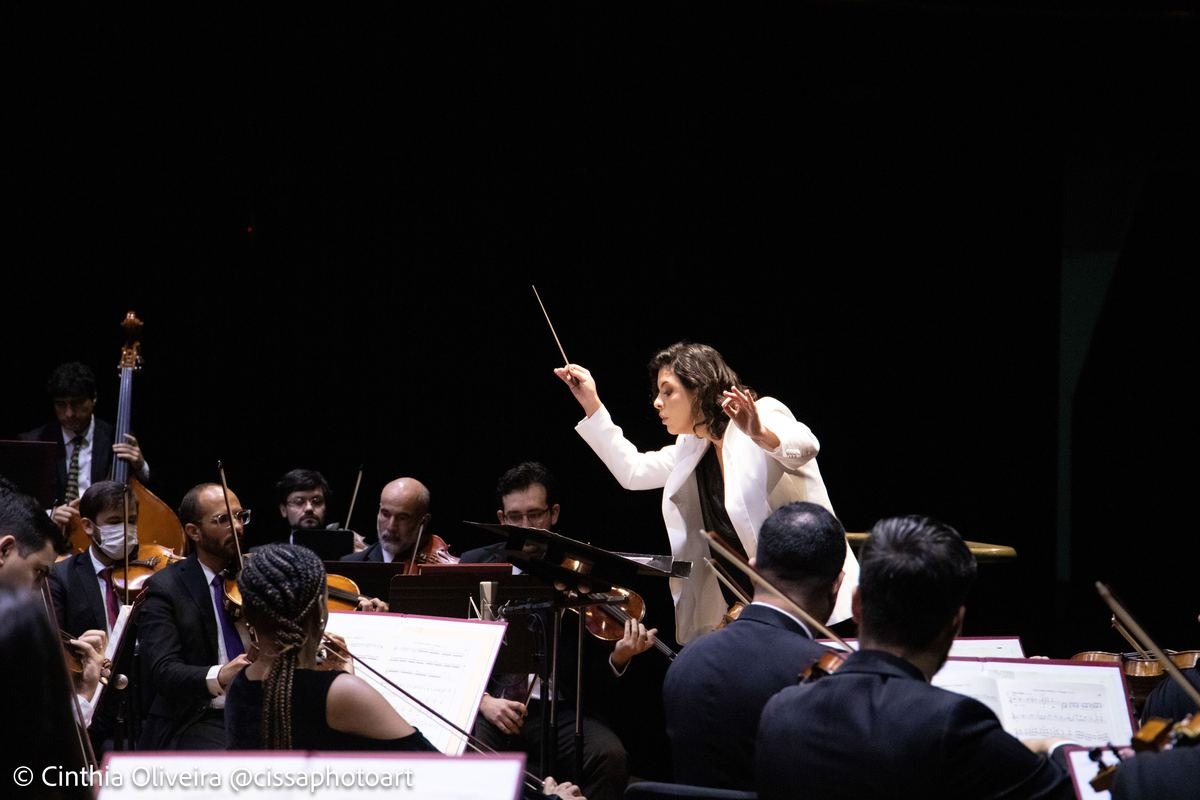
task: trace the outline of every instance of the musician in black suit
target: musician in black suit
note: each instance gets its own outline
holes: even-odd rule
[[[760,588],[739,617],[725,627],[691,641],[680,653],[667,672],[663,693],[675,781],[680,783],[749,791],[754,789],[754,752],[759,719],[763,706],[778,690],[797,684],[800,672],[817,660],[827,649],[813,641],[813,632],[772,594]],[[845,548],[845,532],[840,522],[824,507],[808,502],[793,502],[778,509],[765,521],[759,533],[756,557],[750,561],[760,573],[815,619],[826,622],[833,609],[841,582]]]
[[[550,745],[555,751],[555,775],[564,775],[580,785],[590,800],[615,800],[623,795],[629,778],[628,755],[622,742],[608,726],[590,713],[583,716],[582,774],[575,774],[575,680],[578,667],[577,651],[578,615],[565,615],[559,651],[558,678],[557,729],[550,732]],[[474,732],[485,744],[499,751],[524,751],[532,760],[540,756],[545,688],[538,682],[536,696],[530,699],[528,688],[532,676],[494,673],[482,698]],[[553,477],[547,468],[538,462],[525,462],[508,469],[497,483],[496,496],[498,504],[497,519],[503,524],[550,529],[557,523],[560,511]],[[607,655],[607,680],[623,674],[633,656],[651,648],[655,632],[632,620],[626,627],[626,634]],[[464,552],[460,563],[494,563],[504,560],[504,542]],[[593,684],[591,670],[584,668],[584,685]],[[588,659],[585,664],[599,663],[599,659]],[[525,617],[514,619],[525,625]],[[548,618],[542,628],[549,628]]]
[[[95,378],[91,369],[82,363],[70,362],[57,366],[47,380],[46,389],[54,408],[56,421],[18,435],[21,440],[54,442],[63,444],[62,456],[57,463],[56,498],[64,502],[53,509],[52,517],[60,526],[79,518],[77,501],[91,484],[109,477],[113,456],[128,462],[132,470],[143,482],[149,480],[149,468],[135,437],[126,433],[125,442],[115,443],[113,425],[94,416],[97,394]],[[71,480],[72,464],[77,467],[75,480]]]
[[[219,749],[224,747],[224,693],[235,675],[249,663],[244,652],[247,642],[221,603],[224,569],[237,566],[239,545],[250,516],[233,492],[229,492],[232,520],[220,485],[208,483],[191,488],[182,501],[177,515],[194,547],[187,558],[160,571],[148,581],[139,616],[139,640],[144,677],[149,680],[152,698],[140,739],[140,749]]]
[[[390,481],[382,490],[377,517],[378,540],[366,548],[342,557],[342,561],[403,562],[411,559],[413,548],[419,539],[423,542],[427,541],[424,533],[431,517],[429,512],[430,502],[430,491],[419,481],[409,476]]]
[[[1112,800],[1195,800],[1200,782],[1200,746],[1180,746],[1164,752],[1144,752],[1122,760],[1117,768],[1112,787]]]
[[[86,550],[55,564],[49,576],[49,583],[59,628],[74,637],[97,631],[112,634],[120,606],[125,600],[115,585],[126,551],[135,559],[138,545],[137,532],[138,507],[136,498],[130,492],[128,526],[124,517],[126,486],[112,481],[100,481],[91,485],[80,499],[79,510],[91,543]],[[128,695],[121,693],[114,700],[103,703],[103,709],[94,715],[89,730],[98,756],[113,746],[111,738],[122,733],[117,724],[121,712],[120,705]],[[128,646],[115,668],[117,674],[130,675],[133,668],[133,648]],[[125,634],[131,644],[136,634],[130,629]],[[114,698],[111,685],[105,698]]]
[[[984,800],[991,798],[1074,798],[1074,792],[1059,741],[1021,742],[1004,731],[994,713],[977,700],[932,686],[929,682],[945,661],[965,614],[964,602],[977,570],[973,555],[954,529],[924,517],[903,517],[877,522],[862,552],[860,582],[853,599],[853,616],[859,624],[861,648],[831,675],[781,691],[767,703],[760,720],[756,758],[756,789],[764,800],[795,797],[798,791],[814,797],[930,797]]]

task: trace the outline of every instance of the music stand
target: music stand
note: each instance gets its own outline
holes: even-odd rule
[[[611,552],[548,530],[500,524],[463,522],[484,529],[505,539],[506,558],[525,572],[541,578],[566,593],[571,590],[586,597],[581,601],[566,602],[561,599],[557,615],[558,623],[567,606],[605,603],[604,598],[588,600],[587,596],[609,592],[615,586],[629,586],[637,576],[648,575],[663,578],[677,577],[684,578],[690,576],[691,562],[675,561],[671,556],[653,556]],[[581,778],[583,753],[582,708],[582,641],[584,624],[581,618],[577,644],[575,719],[575,777]],[[557,731],[557,685],[555,673],[551,671],[550,699],[551,713],[550,726]],[[557,665],[558,633],[560,625],[555,624],[553,659]]]
[[[55,502],[64,499],[56,496],[58,461],[64,448],[62,442],[52,442],[13,440],[0,440],[0,474],[6,477],[21,491],[34,497],[44,508],[49,509]]]
[[[456,569],[446,569],[419,575],[397,575],[392,578],[387,598],[391,609],[401,613],[469,619],[470,601],[479,597],[481,581],[493,581],[498,584],[494,598],[497,609],[505,604],[524,607],[521,616],[551,611],[557,606],[560,593],[551,586],[531,575],[496,574],[495,564],[459,564]],[[493,669],[493,673],[536,674],[541,678],[543,687],[554,684],[551,675],[550,649],[540,642],[533,624],[527,625],[515,613],[505,615],[513,624],[509,624]],[[553,768],[549,747],[551,728],[547,715],[547,703],[542,703],[542,739],[539,765],[545,774]]]

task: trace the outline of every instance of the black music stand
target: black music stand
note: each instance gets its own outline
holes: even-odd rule
[[[33,497],[46,509],[50,509],[55,502],[61,502],[63,498],[56,496],[58,464],[65,446],[60,442],[50,442],[15,440],[0,440],[0,474],[6,477],[21,491]]]
[[[548,530],[507,525],[463,521],[469,525],[484,529],[504,539],[506,557],[525,572],[543,579],[562,591],[554,629],[553,661],[557,664],[558,636],[562,615],[568,607],[602,604],[609,601],[601,595],[616,586],[629,586],[637,576],[646,575],[664,578],[690,576],[691,562],[674,561],[672,557],[611,552]],[[575,711],[575,776],[578,781],[582,774],[583,744],[582,719],[582,679],[583,623],[581,619],[577,644]],[[556,670],[552,669],[549,690],[551,714],[550,727],[557,731],[557,691]],[[566,599],[568,591],[583,596],[579,599]]]
[[[420,575],[396,575],[391,580],[388,596],[390,609],[403,613],[466,619],[470,617],[471,602],[480,596],[480,582],[494,582],[498,584],[494,597],[494,607],[508,606],[520,610],[503,615],[512,622],[519,616],[537,616],[544,624],[509,624],[492,672],[498,673],[535,674],[541,678],[543,686],[552,685],[550,651],[538,629],[544,634],[546,613],[557,608],[560,592],[533,575],[496,575],[495,564],[461,564]],[[540,766],[544,775],[553,769],[552,752],[549,748],[551,730],[547,704],[543,703],[542,736],[540,747]]]

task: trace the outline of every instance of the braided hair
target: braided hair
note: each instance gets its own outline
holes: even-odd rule
[[[324,567],[318,556],[309,549],[289,544],[271,544],[258,549],[245,563],[238,579],[246,619],[252,626],[273,632],[279,650],[264,684],[261,728],[264,747],[271,749],[291,749],[293,734],[292,708],[294,675],[300,652],[311,634],[314,610],[322,608],[319,600],[325,594],[326,576]]]

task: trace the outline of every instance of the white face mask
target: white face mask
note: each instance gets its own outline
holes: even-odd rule
[[[93,534],[93,541],[101,552],[113,559],[124,559],[127,550],[133,555],[138,545],[137,524],[129,524],[127,528],[121,523],[108,525],[99,525],[94,528],[98,533],[99,539]]]

